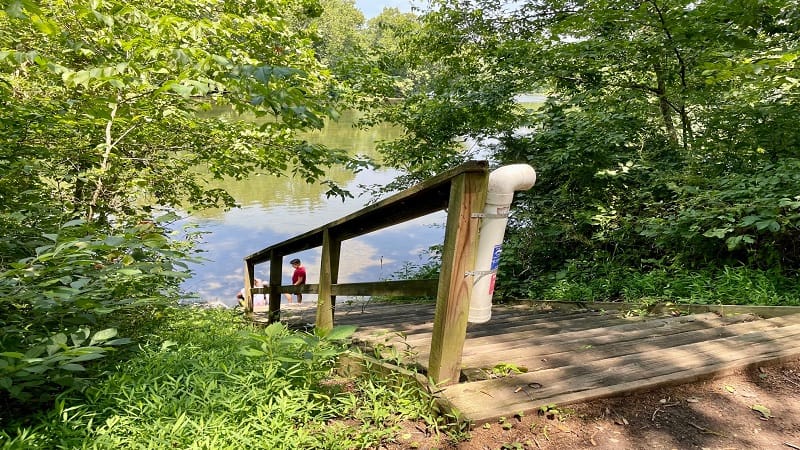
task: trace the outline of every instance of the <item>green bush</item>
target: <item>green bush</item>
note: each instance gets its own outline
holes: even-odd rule
[[[724,267],[717,269],[693,270],[681,267],[667,268],[656,268],[638,271],[610,264],[597,264],[572,262],[568,268],[530,284],[527,298],[572,301],[622,301],[631,302],[660,300],[673,302],[703,304],[800,305],[800,281],[795,277],[789,277],[777,271],[766,271],[743,267]]]
[[[86,387],[86,380],[79,375],[86,372],[85,363],[104,357],[107,352],[115,350],[114,347],[130,343],[128,338],[113,339],[117,334],[117,330],[112,328],[99,331],[93,334],[88,328],[82,328],[68,336],[62,332],[41,340],[40,344],[29,348],[23,353],[8,351],[0,353],[0,388],[7,391],[13,399],[24,401],[31,401],[36,393],[42,401],[49,399],[50,391],[48,384],[53,384],[65,387]]]
[[[332,370],[335,362],[346,349],[345,343],[352,329],[336,328],[329,334],[311,334],[291,331],[278,323],[261,330],[242,323],[239,317],[226,310],[205,310],[186,307],[166,310],[163,327],[139,343],[140,350],[128,360],[114,363],[106,361],[104,378],[82,392],[72,391],[60,395],[53,410],[25,417],[1,417],[0,448],[138,448],[143,449],[180,448],[215,449],[267,448],[284,449],[309,448],[375,448],[391,438],[399,421],[423,417],[429,409],[430,400],[419,386],[366,376],[353,380],[336,378]]]
[[[50,402],[54,394],[66,388],[83,389],[94,374],[94,361],[106,355],[111,349],[129,343],[128,338],[139,336],[158,324],[159,311],[179,298],[178,284],[189,274],[183,259],[187,258],[182,242],[169,240],[160,223],[142,222],[129,227],[98,227],[76,219],[65,223],[51,233],[40,233],[20,246],[18,258],[0,265],[0,403],[15,408],[14,402],[23,401],[28,407],[37,401]],[[170,221],[175,216],[164,216],[163,221]]]

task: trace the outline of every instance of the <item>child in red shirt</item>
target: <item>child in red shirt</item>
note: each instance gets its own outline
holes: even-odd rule
[[[300,286],[306,284],[306,271],[300,260],[295,258],[296,259],[291,260],[290,263],[294,269],[292,277],[292,284],[296,286]],[[302,301],[302,294],[298,292],[297,295],[297,302],[299,305]],[[291,294],[286,294],[288,304],[289,303],[292,303],[292,299]]]

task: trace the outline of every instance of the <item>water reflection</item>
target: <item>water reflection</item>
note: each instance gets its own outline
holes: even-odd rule
[[[326,186],[289,178],[260,175],[243,181],[228,180],[219,182],[216,187],[225,187],[242,207],[231,211],[207,210],[194,215],[185,221],[196,224],[206,233],[203,248],[206,262],[192,266],[195,275],[183,285],[186,290],[198,293],[203,300],[235,304],[235,295],[243,284],[243,257],[260,249],[338,219],[363,207],[370,199],[362,195],[346,200],[325,197]],[[441,225],[445,219],[444,211],[344,242],[342,246],[339,282],[375,281],[387,277],[402,267],[405,262],[423,263],[422,252],[431,246],[442,242],[444,233]],[[361,131],[351,126],[357,117],[350,113],[320,131],[306,135],[307,140],[343,149],[351,153],[377,157],[374,150],[376,141],[396,138],[400,133],[387,125]],[[389,170],[365,171],[355,174],[342,170],[330,172],[330,178],[355,194],[359,193],[359,185],[386,184],[397,174]],[[317,283],[320,251],[313,249],[284,258],[283,283],[289,284],[292,270],[288,262],[292,257],[299,257],[307,267],[309,283]],[[268,263],[256,266],[256,277],[267,280],[270,268]],[[304,300],[315,300],[314,296],[304,296]]]

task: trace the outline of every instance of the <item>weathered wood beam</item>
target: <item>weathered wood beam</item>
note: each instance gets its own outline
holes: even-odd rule
[[[470,299],[473,285],[473,277],[467,274],[474,270],[479,228],[479,220],[476,215],[483,210],[486,199],[488,172],[461,174],[453,179],[450,194],[446,232],[442,257],[442,266],[439,281],[429,363],[429,376],[438,384],[445,385],[457,383],[460,377],[460,364],[466,333]]]
[[[438,279],[425,279],[423,280],[400,280],[335,284],[331,284],[331,291],[332,295],[351,296],[391,296],[433,297],[437,295]],[[320,293],[318,284],[307,284],[302,286],[286,285],[276,286],[279,298],[281,293],[291,293],[316,294]],[[253,288],[251,293],[266,293],[272,295],[272,285],[261,288]]]
[[[266,261],[273,250],[279,250],[281,254],[287,255],[322,246],[323,230],[328,229],[342,241],[375,231],[429,214],[447,207],[452,178],[469,173],[487,173],[489,164],[485,161],[470,161],[457,167],[349,215],[310,231],[248,255],[245,259],[256,264]]]
[[[272,250],[269,254],[270,267],[269,292],[268,323],[274,323],[280,321],[280,313],[281,295],[280,286],[282,278],[282,265],[283,255],[276,250]]]
[[[329,229],[323,230],[323,240],[320,267],[316,321],[316,327],[321,330],[328,331],[333,328],[333,314],[331,288],[331,281],[332,277],[331,270],[331,248],[332,244]]]
[[[254,277],[254,263],[245,260],[244,271],[244,309],[245,315],[251,316],[254,310],[252,288]]]
[[[332,286],[332,290],[336,295],[357,296],[401,296],[424,297],[432,297],[436,296],[438,285],[438,279],[427,279],[425,280],[402,280],[338,284]]]

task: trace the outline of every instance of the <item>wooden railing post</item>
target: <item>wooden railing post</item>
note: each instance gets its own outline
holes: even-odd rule
[[[488,178],[487,172],[473,172],[462,174],[454,178],[451,184],[441,270],[438,287],[437,300],[429,361],[429,374],[435,383],[443,385],[451,384],[459,382],[461,361],[466,332],[473,278],[467,274],[474,270],[479,226],[479,220],[476,214],[482,212],[485,203]]]
[[[330,246],[330,259],[331,285],[338,284],[338,278],[340,262],[341,247],[342,241],[335,236],[332,236]],[[336,296],[331,294],[331,307],[333,312],[335,312],[336,302]]]
[[[330,232],[326,227],[323,231],[321,258],[318,289],[318,295],[316,321],[316,328],[327,331],[333,329],[333,314],[331,288],[332,278],[331,262],[332,252],[332,245]]]
[[[246,316],[252,316],[254,311],[253,296],[251,289],[253,285],[254,275],[254,265],[250,260],[245,260],[244,273],[244,311]]]
[[[488,174],[488,161],[468,161],[463,164],[351,214],[310,231],[257,251],[246,257],[245,287],[253,285],[253,265],[270,261],[268,322],[273,323],[280,320],[282,265],[284,256],[293,254],[324,245],[320,285],[306,285],[302,292],[319,294],[321,300],[316,323],[324,329],[333,326],[332,312],[335,306],[335,295],[393,295],[432,295],[437,291],[437,312],[431,359],[432,371],[439,381],[456,382],[465,335],[468,304],[472,285],[467,273],[474,269],[478,221],[472,214],[482,211]],[[340,284],[338,278],[341,248],[344,241],[436,212],[449,207],[442,272],[439,280],[423,280]],[[296,292],[296,287],[286,288]]]
[[[282,276],[282,255],[275,251],[270,252],[270,267],[269,290],[268,324],[280,321],[280,306],[282,299],[282,295],[280,291]]]

